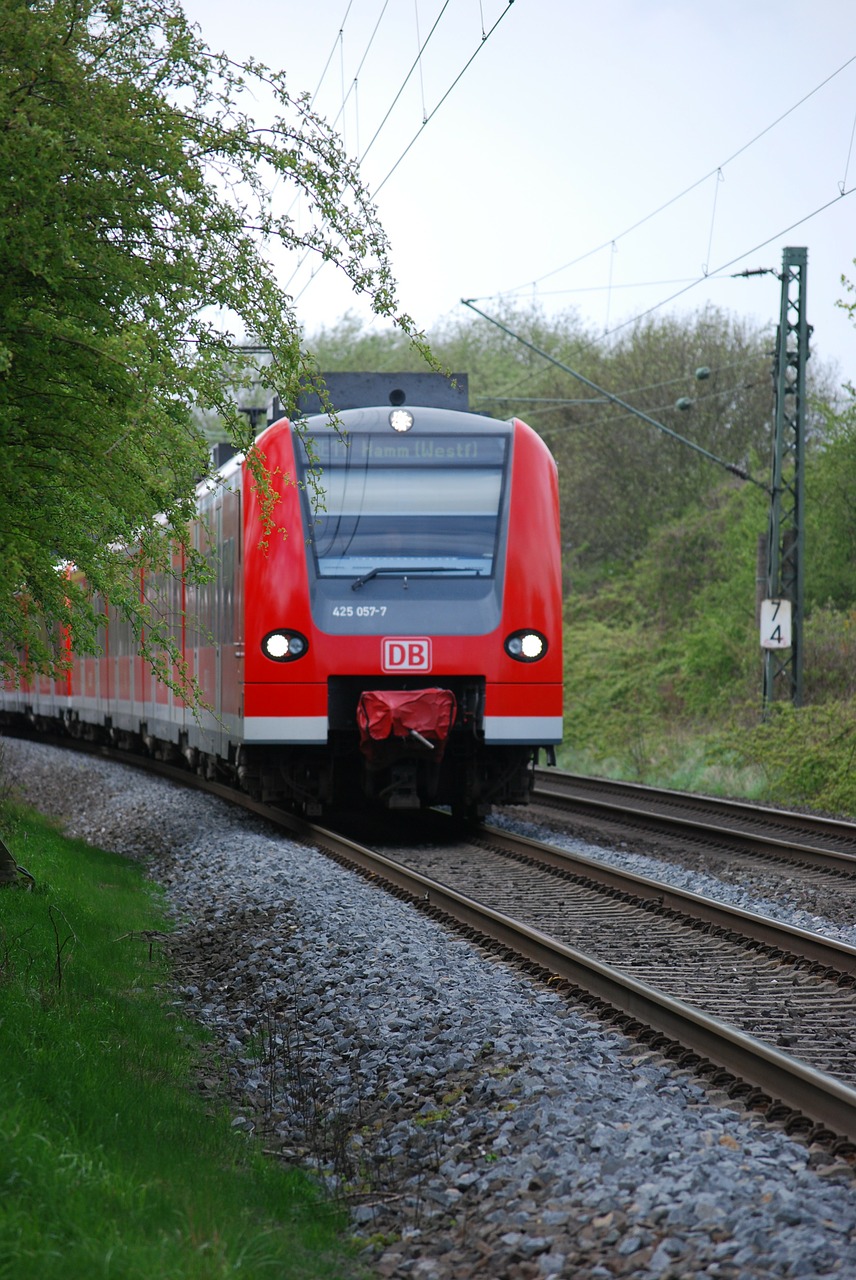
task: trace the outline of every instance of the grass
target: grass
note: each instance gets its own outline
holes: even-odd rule
[[[758,766],[726,761],[721,750],[714,759],[710,746],[715,736],[678,729],[649,732],[642,743],[633,744],[622,754],[617,753],[601,758],[588,750],[561,747],[558,754],[559,767],[572,772],[716,796],[744,799],[760,803],[768,798],[769,787],[764,770]]]
[[[203,1052],[202,1031],[184,1021],[171,996],[168,967],[157,936],[168,927],[162,902],[135,863],[62,837],[47,821],[27,814],[7,842],[36,880],[36,888],[0,887],[0,1280],[94,1280],[106,1276],[124,1280],[214,1280],[221,1277],[343,1277],[357,1274],[342,1233],[344,1219],[307,1175],[274,1165],[245,1137],[232,1131],[227,1112],[214,1114],[193,1085]]]
[[[776,703],[766,718],[737,709],[732,717],[693,726],[647,718],[641,728],[628,714],[620,746],[614,724],[602,750],[598,750],[596,729],[577,746],[567,742],[558,751],[558,766],[571,772],[756,802],[807,808],[850,820],[856,819],[856,699],[807,706],[797,709],[784,702]]]

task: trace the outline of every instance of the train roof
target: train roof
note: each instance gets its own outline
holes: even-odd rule
[[[359,432],[384,431],[392,427],[396,415],[408,415],[412,419],[412,430],[427,429],[433,432],[471,434],[481,432],[509,431],[512,426],[511,420],[493,419],[480,414],[459,410],[404,404],[397,406],[387,404],[344,410],[336,414],[335,423],[325,414],[317,414],[299,420],[296,425],[309,431],[327,429],[335,425],[348,432]],[[401,430],[411,429],[403,426]]]
[[[269,424],[256,439],[262,445],[268,433],[287,427],[293,427],[310,435],[333,429],[355,434],[394,430],[392,419],[397,414],[408,414],[413,421],[403,430],[425,430],[437,434],[490,434],[511,432],[517,419],[495,419],[482,414],[467,411],[415,405],[391,406],[387,404],[342,410],[333,418],[325,413],[290,419],[285,416]],[[227,485],[240,472],[245,456],[244,452],[237,452],[225,459],[216,469],[216,480],[201,483],[199,488],[204,492],[223,484]],[[216,466],[218,460],[215,453],[212,458]]]

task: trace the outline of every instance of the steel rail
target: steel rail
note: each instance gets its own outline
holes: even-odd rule
[[[288,817],[285,824],[313,844],[358,865],[372,876],[385,880],[479,934],[485,935],[523,958],[646,1025],[731,1074],[736,1075],[758,1088],[761,1092],[856,1144],[856,1090],[711,1016],[514,919],[328,829]]]
[[[573,875],[584,875],[604,886],[730,931],[785,953],[810,960],[838,972],[856,977],[856,947],[797,927],[666,884],[582,855],[527,837],[510,834],[485,823],[479,830],[493,847],[515,854],[530,853],[534,860]]]
[[[577,778],[568,774],[568,790],[537,785],[533,793],[533,801],[542,800],[574,811],[591,810],[601,818],[626,819],[649,828],[672,828],[688,834],[702,834],[706,837],[750,847],[770,854],[803,860],[848,874],[856,874],[856,824],[727,801],[719,801],[713,798],[640,787],[636,784],[616,784],[606,780]],[[788,838],[772,830],[758,831],[732,823],[736,814],[756,823],[761,819],[780,827],[798,825],[832,839],[853,839],[853,851],[831,849],[822,845]],[[643,808],[632,802],[640,797],[650,802],[651,808]],[[669,806],[683,805],[684,813],[671,812]],[[600,790],[604,795],[590,794]]]
[[[711,813],[730,813],[743,816],[749,821],[767,820],[772,824],[787,824],[836,839],[849,838],[856,852],[856,822],[842,818],[834,818],[824,814],[794,810],[753,803],[747,800],[714,796],[706,794],[658,787],[648,784],[573,773],[552,768],[537,767],[534,772],[536,784],[547,787],[552,783],[564,784],[569,788],[580,788],[593,791],[611,792],[618,796],[623,795],[657,803],[669,803],[706,809]]]
[[[209,793],[240,806],[344,862],[357,866],[372,878],[395,887],[480,936],[499,944],[548,974],[597,999],[759,1090],[761,1094],[856,1145],[856,1091],[828,1074],[816,1070],[717,1019],[500,912],[486,906],[340,834],[253,799],[222,784],[155,760],[132,760],[110,749],[96,748],[90,753],[105,756]]]

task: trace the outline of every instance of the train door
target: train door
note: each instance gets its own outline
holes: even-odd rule
[[[218,606],[217,631],[219,704],[226,730],[234,730],[240,714],[240,696],[243,648],[242,613],[240,595],[242,530],[241,525],[240,493],[224,488],[218,511]]]
[[[182,692],[186,674],[181,664],[186,660],[187,642],[185,571],[185,555],[183,547],[175,547],[171,559],[171,574],[168,581],[168,607],[170,639],[177,657],[172,662],[171,676],[173,683],[170,700],[171,722],[174,727],[174,741],[180,741],[186,725],[187,702]]]
[[[196,654],[195,674],[203,701],[208,711],[204,718],[207,725],[216,732],[217,721],[209,713],[218,711],[219,674],[217,669],[216,604],[216,580],[210,579],[193,586],[189,604],[193,614],[193,626]],[[217,513],[214,501],[207,495],[200,504],[199,515],[194,528],[195,549],[210,570],[216,570],[216,529]],[[213,750],[209,742],[204,749]]]
[[[223,707],[222,694],[223,660],[222,645],[223,607],[222,542],[222,498],[218,495],[212,515],[212,530],[213,544],[211,550],[210,564],[215,576],[212,585],[213,595],[211,620],[214,649],[214,702],[222,739],[222,723]]]
[[[103,619],[96,632],[96,654],[91,675],[91,694],[93,701],[93,718],[96,724],[103,724],[106,716],[109,712],[109,635],[106,623],[106,603],[100,595],[96,595],[93,602],[96,611]]]

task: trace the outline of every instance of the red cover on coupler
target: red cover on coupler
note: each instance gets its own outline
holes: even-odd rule
[[[380,763],[387,754],[389,746],[429,749],[435,762],[439,763],[443,756],[446,741],[456,717],[456,701],[452,691],[436,688],[406,691],[389,690],[365,691],[360,697],[357,709],[357,719],[361,740],[361,751],[373,762]]]

